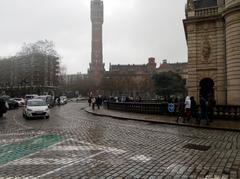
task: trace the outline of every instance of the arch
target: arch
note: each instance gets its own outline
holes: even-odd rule
[[[201,80],[199,84],[200,88],[200,95],[204,97],[205,99],[209,99],[207,98],[211,95],[215,96],[214,95],[214,81],[210,78],[205,78]]]

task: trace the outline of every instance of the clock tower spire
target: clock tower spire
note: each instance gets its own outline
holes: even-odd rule
[[[91,12],[92,32],[92,45],[91,60],[90,67],[88,72],[91,79],[95,81],[97,86],[99,85],[103,77],[104,71],[105,71],[104,67],[103,58],[103,52],[102,33],[102,27],[104,20],[104,10],[103,1],[99,0],[91,0]]]

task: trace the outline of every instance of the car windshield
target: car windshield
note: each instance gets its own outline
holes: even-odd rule
[[[30,106],[46,106],[46,103],[44,101],[38,100],[40,101],[28,101],[27,105]]]
[[[40,96],[35,99],[42,99],[40,100],[46,101],[46,97],[42,96]]]

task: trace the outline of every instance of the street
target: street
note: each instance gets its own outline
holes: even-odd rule
[[[235,179],[240,178],[240,133],[231,131],[211,130],[160,124],[127,120],[121,120],[105,117],[100,117],[88,114],[84,110],[88,103],[80,102],[82,103],[69,102],[68,104],[52,108],[50,114],[50,119],[39,119],[27,120],[22,117],[22,109],[14,110],[8,112],[5,118],[0,120],[0,178],[36,179],[49,178],[59,179],[98,178],[148,178],[152,179],[157,178],[218,178]]]

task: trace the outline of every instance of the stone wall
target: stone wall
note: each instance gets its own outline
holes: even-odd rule
[[[194,1],[189,0],[186,10],[187,17],[184,23],[188,48],[188,79],[187,84],[189,95],[194,96],[198,99],[200,91],[200,87],[199,82],[205,78],[209,78],[213,80],[214,84],[214,93],[217,104],[240,105],[240,32],[240,0],[225,0],[225,5],[223,0],[218,0],[218,11],[214,13],[209,13],[212,8],[201,10],[203,9],[194,9],[192,2]]]
[[[226,44],[227,70],[227,77],[228,85],[227,83],[228,97],[228,103],[234,105],[239,105],[240,103],[240,8],[235,10],[228,12],[230,13],[226,12],[225,16],[226,30]]]

